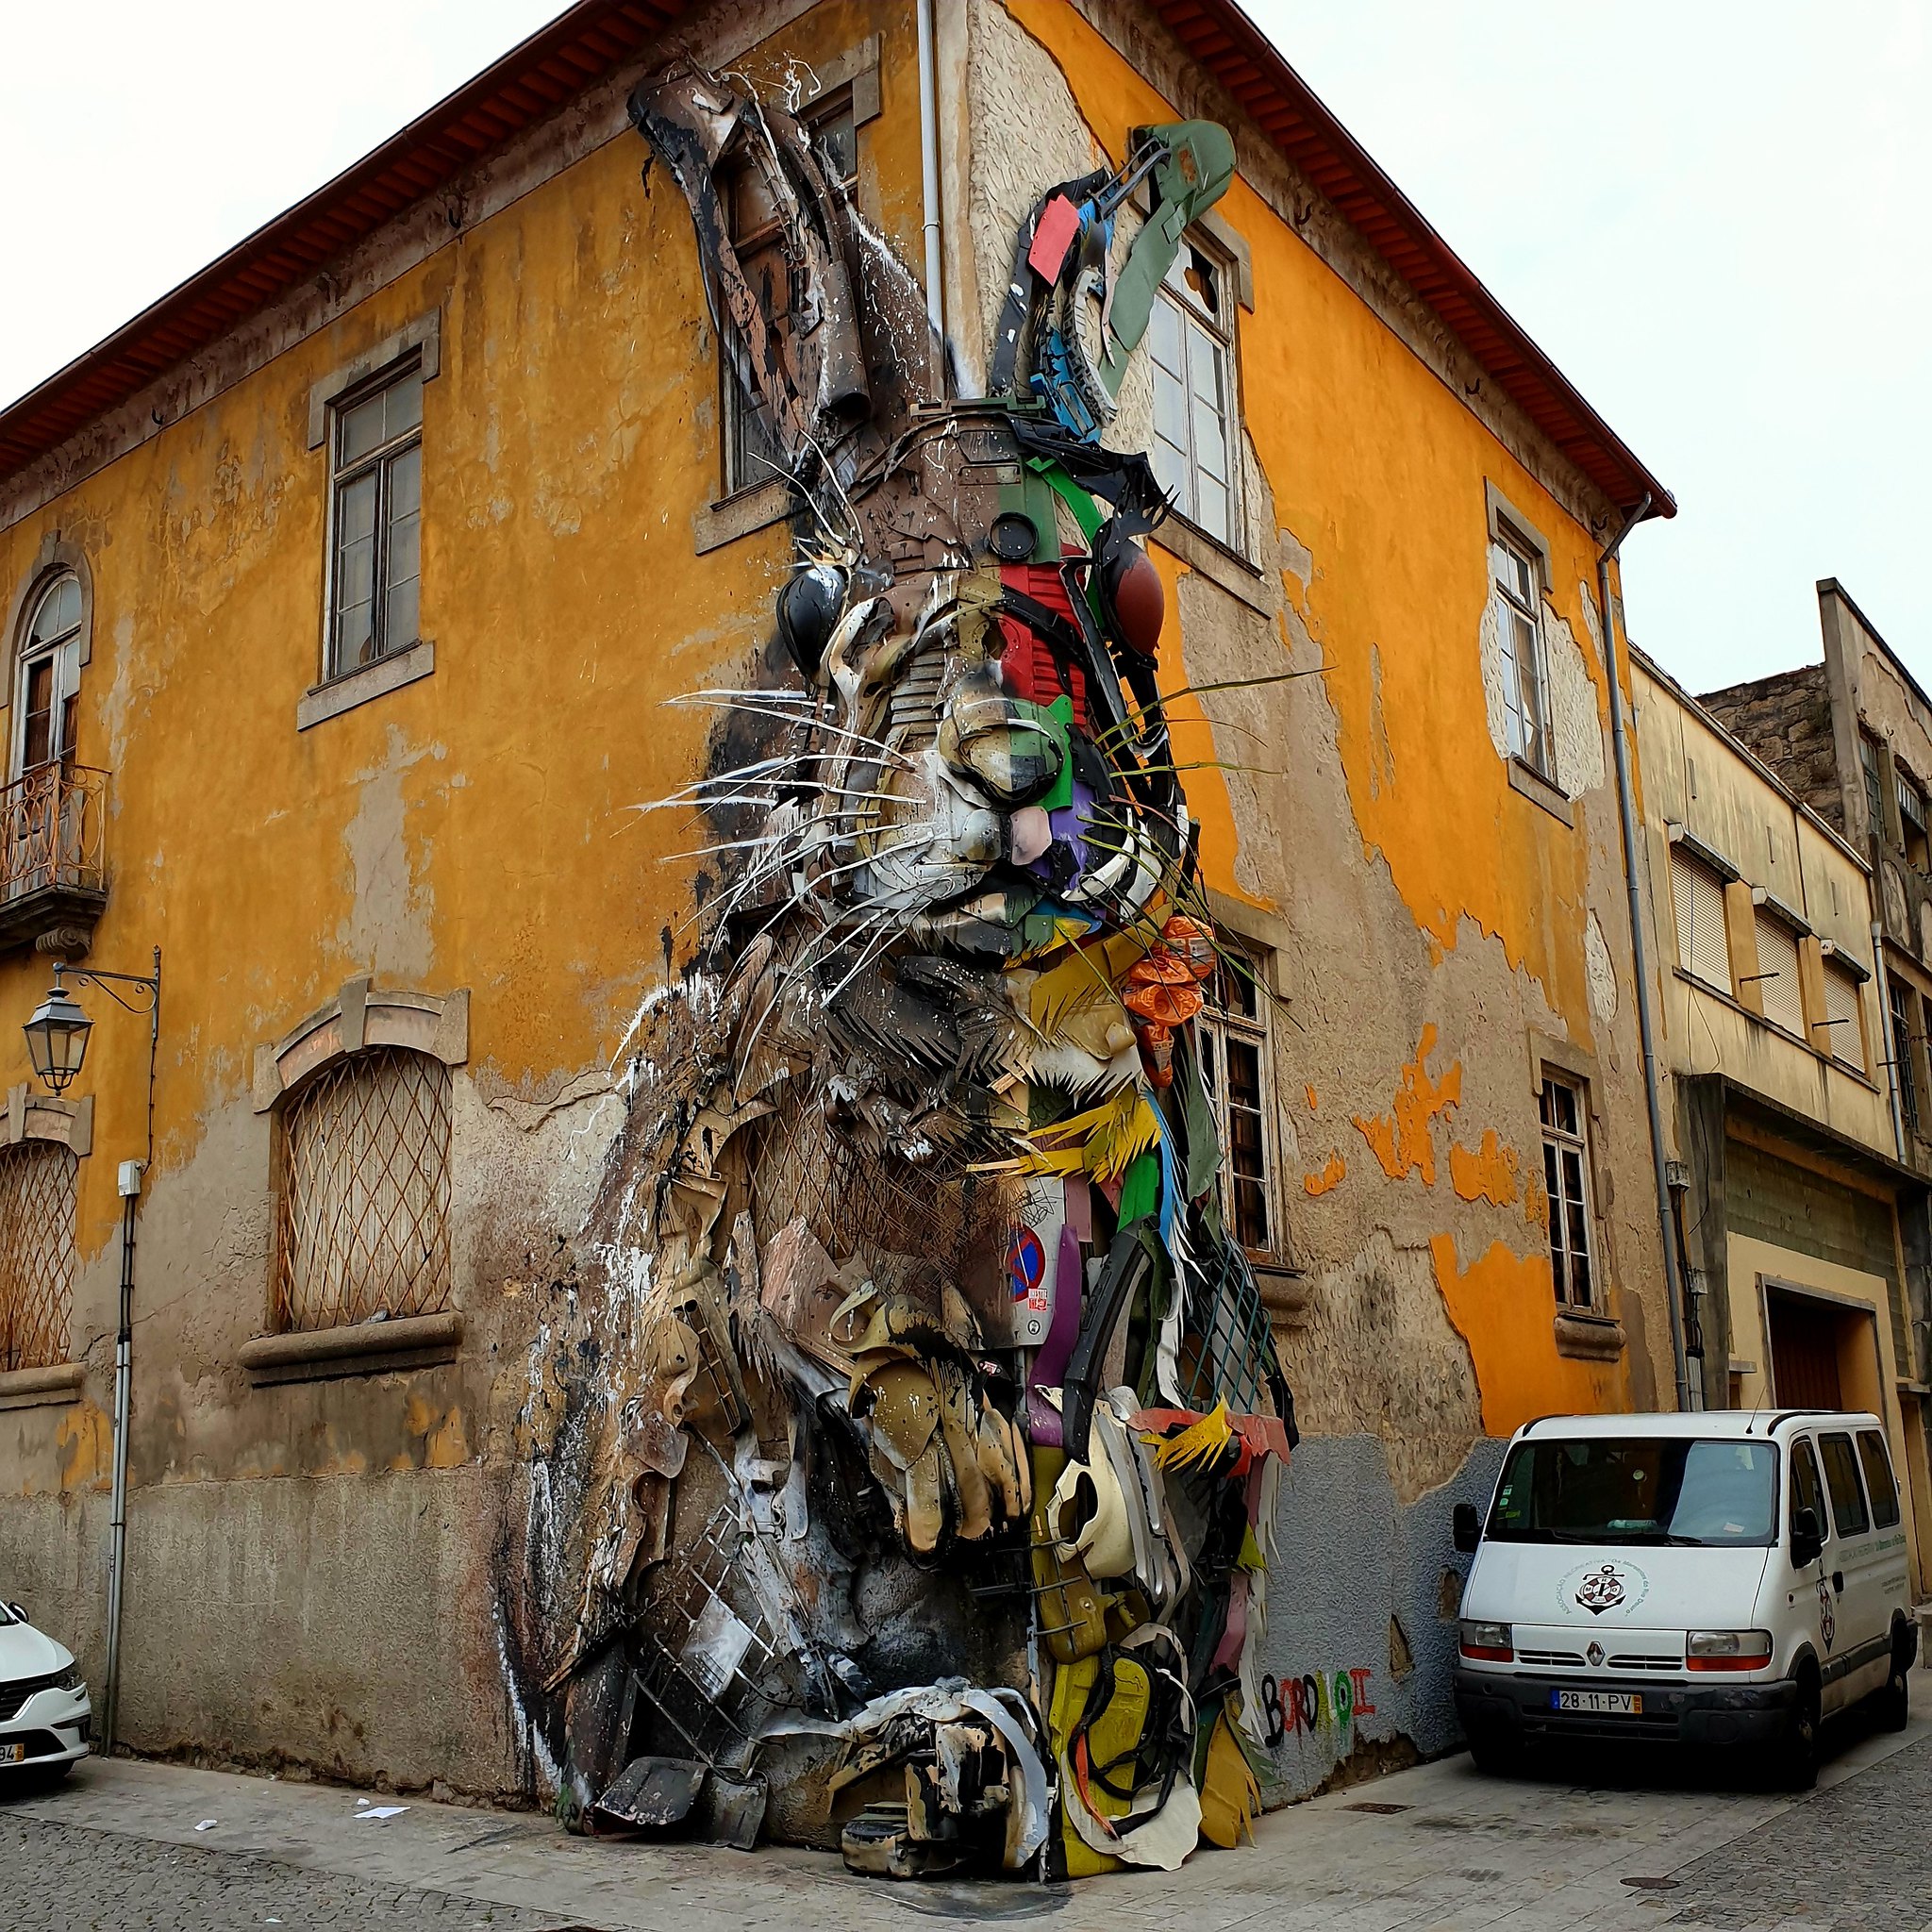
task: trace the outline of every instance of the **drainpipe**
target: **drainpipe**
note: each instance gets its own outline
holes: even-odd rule
[[[916,16],[919,79],[925,293],[936,364],[932,374],[936,400],[945,398],[946,342],[943,296],[935,26],[933,0],[917,0]]]
[[[1896,1158],[1903,1165],[1907,1158],[1901,1099],[1900,1061],[1910,1050],[1909,1041],[1897,1037],[1889,994],[1889,979],[1883,955],[1884,930],[1882,921],[1873,920],[1869,928],[1873,943],[1877,994],[1881,1010],[1881,1038],[1890,1041],[1891,1049],[1888,1058],[1890,1108],[1894,1133]]]
[[[120,1287],[113,1405],[113,1459],[110,1533],[107,1668],[102,1710],[102,1754],[111,1755],[115,1740],[120,1674],[120,1642],[125,1552],[127,1451],[131,1386],[132,1306],[136,1208],[142,1169],[141,1162],[124,1162],[120,1178],[123,1206]]]
[[[1644,935],[1639,867],[1639,842],[1624,713],[1624,676],[1620,673],[1608,570],[1628,535],[1648,512],[1654,498],[1647,492],[1597,560],[1598,591],[1610,684],[1611,736],[1625,873],[1638,1020],[1643,1064],[1645,1096],[1653,1156],[1654,1180],[1673,1344],[1677,1405],[1680,1411],[1703,1407],[1701,1391],[1692,1391],[1684,1330],[1684,1284],[1676,1246],[1650,988],[1650,972]]]

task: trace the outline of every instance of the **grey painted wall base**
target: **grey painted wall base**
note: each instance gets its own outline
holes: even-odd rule
[[[1274,1566],[1269,1574],[1263,1697],[1275,1776],[1263,1794],[1271,1807],[1313,1794],[1354,1755],[1373,1764],[1443,1754],[1462,1741],[1453,1707],[1452,1678],[1460,1589],[1471,1560],[1452,1546],[1452,1508],[1462,1500],[1486,1507],[1506,1444],[1502,1439],[1478,1439],[1451,1480],[1403,1507],[1398,1504],[1383,1442],[1375,1436],[1305,1439],[1292,1457],[1277,1513]]]

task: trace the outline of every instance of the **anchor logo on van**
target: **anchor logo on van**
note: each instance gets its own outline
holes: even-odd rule
[[[1626,1594],[1624,1582],[1613,1565],[1606,1562],[1601,1568],[1587,1574],[1574,1593],[1576,1602],[1594,1615],[1599,1615],[1623,1604]]]

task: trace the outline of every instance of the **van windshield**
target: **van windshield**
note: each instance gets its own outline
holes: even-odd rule
[[[1776,1539],[1777,1451],[1770,1442],[1652,1438],[1530,1441],[1517,1444],[1505,1467],[1486,1533],[1492,1541],[1722,1547],[1773,1544]]]

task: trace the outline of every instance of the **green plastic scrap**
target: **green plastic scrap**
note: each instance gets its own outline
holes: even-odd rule
[[[1195,121],[1147,129],[1148,138],[1169,147],[1169,156],[1154,170],[1155,210],[1134,241],[1115,288],[1109,312],[1109,341],[1099,372],[1109,397],[1117,397],[1130,358],[1146,332],[1155,295],[1176,257],[1185,228],[1222,197],[1236,169],[1234,143],[1227,130],[1214,122]]]

